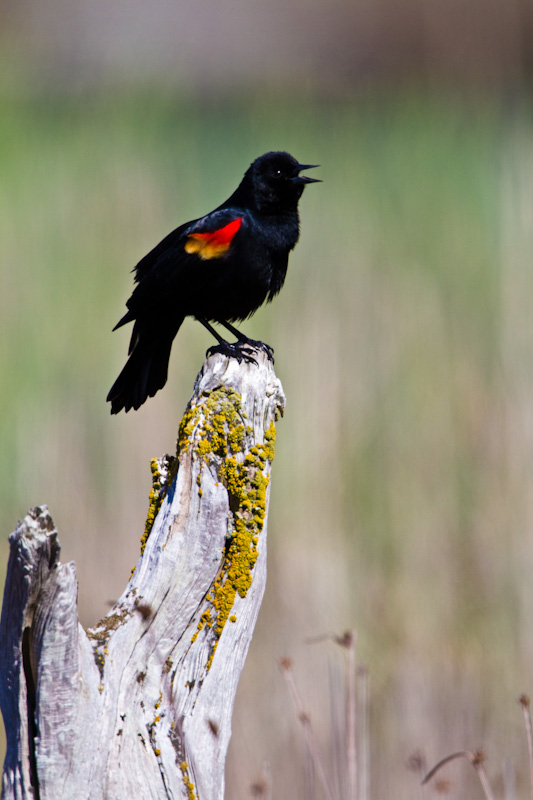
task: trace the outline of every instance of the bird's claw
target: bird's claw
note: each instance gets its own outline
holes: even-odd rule
[[[248,338],[240,340],[240,343],[245,346],[247,345],[255,349],[263,351],[266,355],[269,361],[274,362],[274,350],[271,346],[266,343],[259,340],[254,340]]]
[[[210,347],[206,352],[207,357],[212,355],[218,353],[231,358],[235,358],[240,363],[243,361],[257,365],[257,361],[253,356],[253,349],[247,346],[247,342],[238,342],[234,344],[227,342]]]

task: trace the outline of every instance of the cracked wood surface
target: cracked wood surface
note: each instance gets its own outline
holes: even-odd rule
[[[119,601],[95,627],[85,631],[77,620],[77,583],[74,563],[61,564],[58,536],[46,506],[31,509],[10,538],[11,547],[0,626],[0,702],[7,733],[7,753],[3,771],[2,799],[118,800],[136,798],[222,800],[224,793],[224,764],[231,731],[231,717],[236,689],[256,621],[266,582],[266,523],[275,421],[284,404],[283,390],[266,355],[258,351],[258,366],[215,355],[205,361],[180,427],[177,458],[164,457],[153,463],[154,484],[142,555]]]

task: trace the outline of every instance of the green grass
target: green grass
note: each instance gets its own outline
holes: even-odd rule
[[[429,763],[455,749],[483,745],[496,772],[522,728],[513,700],[531,687],[531,544],[529,408],[533,391],[529,217],[532,125],[527,116],[505,120],[494,101],[463,103],[411,94],[322,102],[267,93],[198,101],[178,94],[145,92],[62,98],[0,98],[0,522],[6,536],[29,506],[46,501],[59,528],[65,560],[77,560],[82,621],[92,623],[121,590],[136,559],[150,485],[149,457],[173,450],[180,416],[210,340],[201,327],[187,321],[174,346],[168,387],[138,413],[111,419],[103,398],[125,359],[128,332],[110,333],[131,290],[131,267],[176,224],[204,213],[227,197],[252,159],[267,149],[287,149],[303,162],[320,163],[324,183],[307,189],[301,204],[302,232],[282,295],[244,327],[276,348],[276,367],[288,397],[287,414],[279,426],[270,518],[270,571],[267,595],[238,700],[228,775],[230,796],[243,796],[265,756],[280,775],[276,797],[293,797],[300,791],[299,753],[274,660],[283,653],[304,659],[303,692],[319,684],[303,642],[304,637],[351,626],[359,630],[359,657],[369,664],[373,691],[374,797],[413,797],[412,777],[403,766],[414,748],[426,748]],[[316,692],[311,704],[318,719],[327,712],[327,701]]]

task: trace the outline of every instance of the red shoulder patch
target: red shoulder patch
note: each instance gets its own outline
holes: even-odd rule
[[[235,219],[223,227],[210,232],[196,232],[188,235],[185,245],[185,251],[190,254],[196,253],[201,259],[206,260],[219,257],[227,252],[235,235],[241,226],[242,222],[242,217]]]

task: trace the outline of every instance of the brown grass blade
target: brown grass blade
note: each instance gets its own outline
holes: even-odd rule
[[[296,710],[298,719],[301,724],[308,750],[311,757],[318,776],[323,788],[325,798],[328,800],[335,800],[331,787],[331,782],[328,778],[322,757],[312,729],[309,715],[304,709],[294,678],[292,671],[292,664],[289,658],[284,658],[280,660],[279,665],[287,685]]]
[[[533,800],[533,733],[530,709],[530,699],[528,695],[522,694],[519,699],[523,712],[526,730],[528,749],[530,781],[530,798]]]
[[[469,751],[459,751],[444,758],[435,765],[423,779],[422,785],[427,784],[437,773],[444,765],[458,758],[466,758],[473,765],[477,772],[481,784],[487,800],[496,800],[491,788],[485,771],[483,765],[484,759],[484,755],[480,750],[473,753]]]

